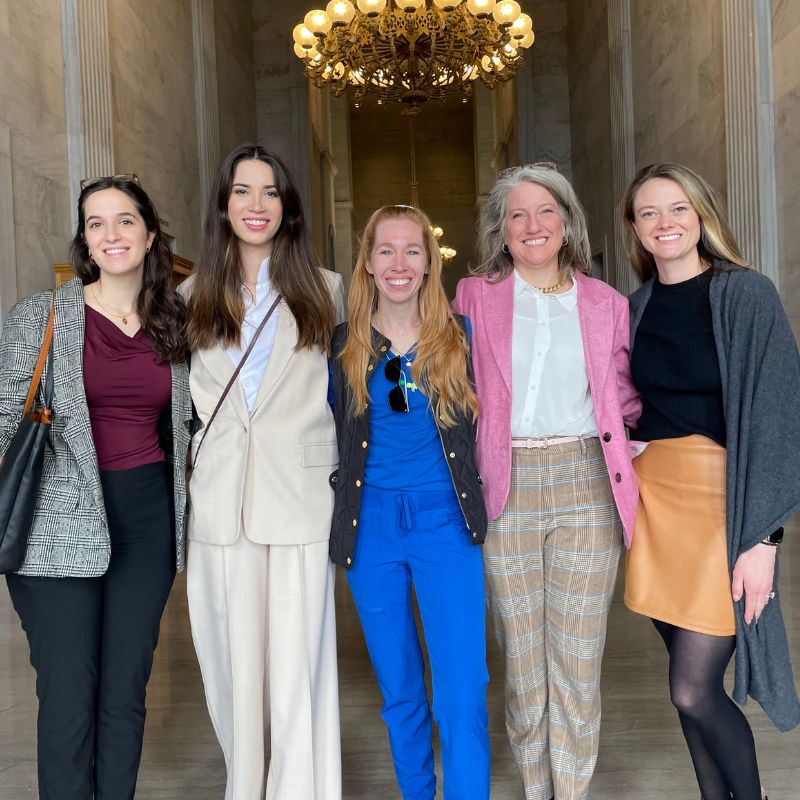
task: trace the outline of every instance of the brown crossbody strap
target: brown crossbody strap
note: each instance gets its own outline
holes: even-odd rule
[[[36,393],[39,387],[47,356],[50,349],[53,337],[54,321],[54,309],[55,293],[53,293],[53,302],[51,305],[45,332],[36,363],[23,411],[23,417],[31,411]]]
[[[280,293],[276,298],[258,327],[247,349],[235,369],[228,383],[224,389],[204,429],[203,435],[194,454],[193,463],[193,467],[196,466],[199,452],[210,428],[222,404],[236,380],[243,366],[253,349],[261,333],[282,299]]]

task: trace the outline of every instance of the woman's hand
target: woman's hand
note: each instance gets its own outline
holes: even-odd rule
[[[758,620],[770,597],[772,590],[777,547],[766,545],[760,543],[744,552],[738,557],[733,570],[732,591],[733,600],[738,601],[744,596],[745,600],[744,619],[747,624]]]

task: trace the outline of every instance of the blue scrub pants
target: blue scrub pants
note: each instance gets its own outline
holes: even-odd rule
[[[424,680],[424,663],[412,609],[411,586],[413,581],[431,666],[433,694],[433,715],[439,727],[445,800],[489,800],[490,762],[486,701],[488,678],[485,648],[485,600],[481,550],[473,545],[453,491],[439,492],[394,492],[365,487],[362,494],[361,516],[353,566],[347,575],[384,702],[381,714],[388,727],[396,774],[404,800],[431,800],[436,794],[430,711]]]

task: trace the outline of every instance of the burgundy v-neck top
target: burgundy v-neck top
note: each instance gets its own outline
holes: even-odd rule
[[[86,304],[83,361],[84,384],[99,468],[103,470],[119,470],[128,469],[166,460],[158,440],[157,427],[159,416],[171,399],[171,369],[168,363],[158,364],[150,340],[142,329],[131,338],[103,315]]]

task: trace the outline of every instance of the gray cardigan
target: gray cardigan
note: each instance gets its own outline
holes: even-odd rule
[[[82,283],[75,277],[56,292],[54,320],[53,361],[54,382],[53,421],[44,458],[42,481],[24,562],[18,573],[26,575],[53,577],[92,577],[104,574],[109,564],[110,542],[99,472],[83,381],[83,350],[85,311]],[[52,294],[47,290],[17,302],[6,320],[0,342],[0,456],[5,453],[17,428],[49,314]],[[184,564],[185,469],[191,414],[187,364],[172,363],[171,426],[172,444],[171,453],[175,516],[176,566],[180,571]]]
[[[717,271],[710,284],[710,301],[714,334],[720,366],[727,437],[726,509],[729,571],[733,568],[738,555],[756,545],[800,510],[800,358],[797,346],[776,289],[768,278],[753,270],[741,270],[723,262],[714,264]],[[747,625],[743,620],[744,600],[735,603],[736,641],[734,700],[744,705],[748,694],[757,700],[777,727],[786,732],[800,723],[800,708],[789,657],[787,637],[781,612],[776,567],[775,598],[767,604],[758,622]],[[631,353],[635,345],[635,334],[654,286],[651,278],[631,296]]]

